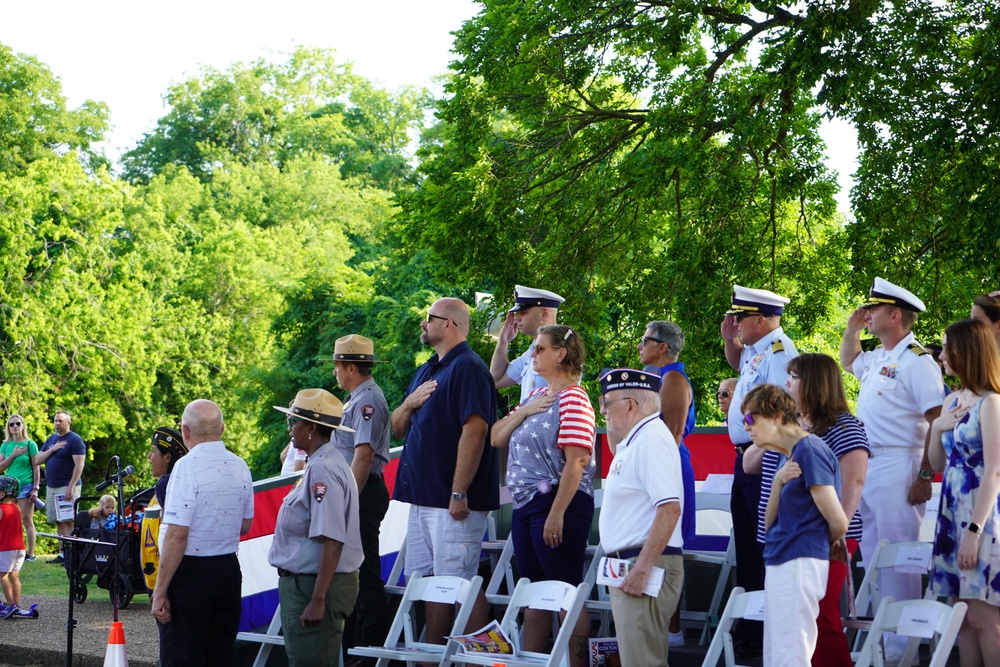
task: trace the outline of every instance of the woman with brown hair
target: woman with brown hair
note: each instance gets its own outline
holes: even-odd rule
[[[533,370],[546,380],[547,386],[536,389],[513,411],[492,427],[491,444],[495,447],[508,447],[507,484],[513,499],[511,536],[520,575],[532,581],[555,580],[577,585],[583,580],[585,552],[594,515],[593,478],[596,469],[592,454],[595,434],[595,414],[586,391],[580,384],[586,352],[578,333],[563,325],[540,327],[532,355]],[[550,611],[526,608],[524,648],[529,651],[542,651],[551,633]],[[583,664],[588,648],[588,617],[581,613],[571,640],[570,663],[575,667]]]
[[[999,345],[1000,345],[1000,290],[998,290],[975,298],[971,307],[970,318],[981,322],[987,326]]]
[[[806,430],[820,437],[838,460],[841,477],[841,507],[850,521],[846,537],[846,554],[838,553],[830,559],[829,574],[826,592],[819,605],[817,645],[811,661],[812,667],[842,667],[852,662],[840,615],[840,597],[848,572],[850,560],[857,548],[862,535],[862,522],[858,508],[867,471],[870,448],[863,425],[849,410],[840,368],[834,359],[825,354],[807,353],[792,359],[788,364],[787,391],[796,402],[800,425]]]
[[[996,511],[1000,490],[1000,394],[1000,353],[991,328],[979,321],[970,319],[953,323],[944,332],[942,358],[946,373],[959,376],[963,387],[949,396],[939,418],[932,423],[928,450],[930,462],[935,471],[944,471],[934,547],[930,584],[932,592],[968,603],[968,611],[959,636],[960,657],[963,667],[986,664],[985,656],[1000,656],[1000,517]]]

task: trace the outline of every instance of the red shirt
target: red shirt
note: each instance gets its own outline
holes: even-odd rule
[[[6,551],[25,550],[25,546],[20,509],[16,503],[4,501],[0,505],[0,551]]]

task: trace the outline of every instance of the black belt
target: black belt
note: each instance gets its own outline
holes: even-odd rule
[[[632,558],[637,556],[641,553],[642,547],[633,547],[606,554],[608,557],[622,559]],[[660,555],[682,555],[682,549],[678,547],[666,546]]]
[[[279,567],[277,570],[279,577],[285,577],[308,576],[315,576],[315,574],[304,574],[292,572]]]

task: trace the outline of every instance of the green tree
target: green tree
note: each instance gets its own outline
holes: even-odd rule
[[[549,2],[528,4],[500,0],[484,2],[484,10],[457,33],[458,60],[438,113],[441,123],[422,145],[421,188],[402,195],[398,232],[412,250],[428,248],[438,260],[435,279],[510,294],[514,283],[545,284],[568,297],[561,318],[588,333],[590,368],[637,362],[634,345],[649,319],[673,318],[687,331],[690,343],[686,354],[702,397],[725,373],[718,328],[733,282],[793,293],[801,307],[786,319],[796,333],[809,334],[826,320],[845,281],[844,240],[835,212],[833,176],[825,170],[809,57],[796,37],[820,20],[809,6],[800,12],[742,2],[706,3]]]
[[[108,126],[108,111],[106,105],[89,100],[83,103],[79,109],[68,110],[58,81],[49,69],[30,56],[15,53],[7,46],[0,44],[0,171],[10,173],[21,171],[29,164],[55,152],[76,151],[82,161],[93,171],[100,165],[107,165],[107,161],[94,145],[102,140]]]
[[[268,163],[279,168],[294,159],[317,153],[340,164],[343,177],[364,176],[383,188],[397,187],[411,178],[411,169],[405,158],[411,131],[418,127],[423,118],[425,93],[408,87],[394,94],[380,89],[353,73],[350,65],[337,63],[330,51],[299,47],[282,64],[259,59],[249,64],[237,64],[224,71],[204,67],[201,76],[172,86],[165,97],[169,110],[135,148],[123,155],[124,176],[132,182],[146,182],[169,165],[184,166],[200,179],[207,180],[223,165]]]

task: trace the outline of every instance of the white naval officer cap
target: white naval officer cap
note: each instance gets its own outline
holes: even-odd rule
[[[546,290],[527,287],[520,285],[515,285],[515,305],[508,312],[515,313],[533,307],[539,306],[543,307],[558,308],[565,300],[563,297],[553,292]]]
[[[790,303],[790,299],[767,290],[749,288],[734,284],[730,311],[726,312],[726,316],[746,314],[751,315],[778,316],[782,315],[784,305]]]
[[[879,277],[876,277],[870,290],[868,301],[863,304],[861,308],[870,308],[884,304],[893,305],[911,311],[920,313],[926,310],[925,304],[915,295],[911,292]]]

